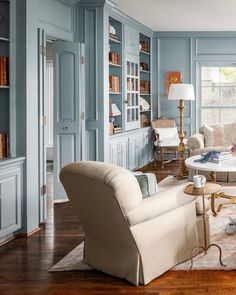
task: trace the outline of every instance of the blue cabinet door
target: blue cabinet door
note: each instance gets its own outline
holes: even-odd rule
[[[22,194],[22,164],[13,164],[5,165],[5,167],[0,166],[0,227],[0,241],[16,231],[21,228],[21,218],[22,210],[21,212]]]

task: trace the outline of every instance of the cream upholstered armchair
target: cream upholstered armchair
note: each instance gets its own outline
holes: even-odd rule
[[[146,284],[179,263],[189,258],[191,250],[197,243],[201,243],[203,236],[203,227],[202,218],[197,215],[193,197],[183,194],[183,186],[175,187],[165,192],[161,192],[156,195],[143,199],[139,185],[133,173],[123,168],[117,166],[98,162],[86,161],[69,164],[61,170],[60,178],[72,205],[85,233],[85,261],[96,269],[117,277],[124,278],[135,285]]]

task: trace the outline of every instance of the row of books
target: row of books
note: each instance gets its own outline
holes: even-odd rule
[[[8,86],[9,84],[9,58],[5,56],[0,56],[0,86]]]
[[[120,91],[120,77],[118,76],[109,76],[109,91],[116,93],[119,93]]]
[[[220,163],[232,160],[232,153],[230,152],[221,152],[216,154],[208,161],[210,162],[219,164]],[[201,154],[202,159],[206,154],[207,153],[202,153],[204,154]]]
[[[9,153],[9,149],[7,148],[9,147],[8,140],[8,134],[2,133],[0,133],[0,159],[2,159],[8,157]]]
[[[113,63],[114,64],[120,65],[120,57],[118,53],[114,52],[109,52],[109,62]]]

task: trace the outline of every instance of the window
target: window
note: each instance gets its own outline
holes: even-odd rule
[[[236,121],[236,67],[229,66],[227,67],[202,67],[201,70],[201,117],[202,123],[204,122],[208,124],[219,124],[229,122]]]

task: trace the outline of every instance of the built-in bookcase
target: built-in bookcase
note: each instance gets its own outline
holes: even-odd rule
[[[110,121],[115,120],[115,127],[117,128],[117,132],[123,132],[122,119],[123,100],[122,97],[122,40],[122,23],[110,17],[109,20],[109,101],[110,105],[109,109],[110,115]],[[112,104],[116,104],[117,107],[121,114],[117,116],[112,117]]]
[[[145,120],[146,117],[150,123],[151,121],[151,111],[152,113],[151,107],[152,103],[151,98],[151,38],[141,33],[139,35],[139,41],[140,63],[140,98],[146,99],[144,100],[150,105],[149,109],[142,109],[141,105],[140,107],[140,116],[141,126],[142,124],[142,120]]]
[[[0,160],[3,156],[2,153],[4,154],[4,157],[9,156],[9,143],[8,143],[10,128],[9,116],[10,100],[9,73],[10,45],[10,24],[9,26],[10,12],[9,1],[0,0]],[[7,152],[2,152],[2,147],[5,151],[6,145],[7,143]]]

